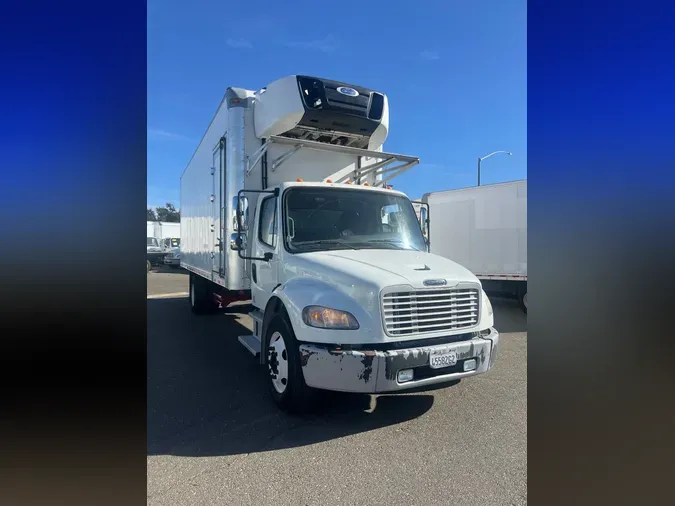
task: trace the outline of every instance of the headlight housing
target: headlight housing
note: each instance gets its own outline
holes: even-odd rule
[[[359,324],[354,316],[348,312],[316,305],[304,307],[302,317],[305,324],[311,327],[338,330],[355,330],[359,328]]]

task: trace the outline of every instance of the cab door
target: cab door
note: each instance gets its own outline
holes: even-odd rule
[[[251,280],[252,303],[259,308],[264,309],[271,294],[278,284],[279,240],[279,220],[278,199],[275,194],[261,195],[258,200],[257,211],[255,214],[256,224],[253,230],[255,236],[252,237]]]

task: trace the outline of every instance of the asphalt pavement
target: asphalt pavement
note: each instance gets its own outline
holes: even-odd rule
[[[148,274],[148,390],[147,405],[148,441],[147,484],[149,505],[353,505],[358,504],[417,505],[526,505],[527,481],[527,345],[526,317],[513,301],[493,299],[496,325],[502,336],[500,354],[494,368],[486,374],[427,392],[378,396],[324,393],[314,414],[293,417],[278,411],[268,394],[263,370],[237,340],[238,335],[250,333],[249,305],[235,306],[215,315],[193,316],[187,303],[188,279],[186,271],[163,268]]]

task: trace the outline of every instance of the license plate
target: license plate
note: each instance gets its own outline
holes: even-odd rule
[[[445,349],[440,349],[436,350],[432,350],[430,354],[430,360],[429,364],[432,369],[436,369],[453,366],[457,363],[457,354],[455,350]]]

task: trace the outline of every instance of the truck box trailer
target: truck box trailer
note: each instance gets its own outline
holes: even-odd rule
[[[525,312],[527,311],[527,180],[517,181],[429,193],[425,194],[422,199],[428,206],[430,221],[430,251],[459,263],[475,274],[487,291],[509,292],[517,296]]]
[[[451,381],[489,371],[495,361],[500,335],[494,328],[492,307],[477,278],[468,269],[429,251],[410,199],[387,184],[392,178],[419,163],[417,157],[384,152],[383,147],[389,128],[389,105],[385,94],[363,87],[314,77],[293,75],[282,78],[257,91],[230,87],[181,177],[181,266],[190,271],[189,304],[195,314],[209,313],[236,300],[252,300],[253,332],[237,339],[264,367],[270,393],[281,409],[295,411],[307,409],[317,389],[357,392],[394,392]]]
[[[147,237],[155,237],[160,243],[165,239],[173,238],[180,239],[180,222],[169,222],[147,221]]]
[[[160,242],[160,243],[167,239],[180,239],[180,223],[170,222],[155,222],[155,235]]]

